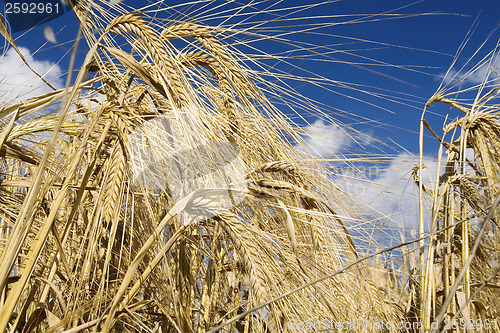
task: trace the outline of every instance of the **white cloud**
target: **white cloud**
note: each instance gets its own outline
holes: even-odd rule
[[[0,59],[0,105],[26,99],[46,93],[52,90],[24,64],[14,49],[10,48]],[[28,49],[23,47],[18,48],[33,69],[42,76],[55,87],[59,88],[63,86],[62,71],[58,65],[52,62],[45,60],[39,60],[35,59]]]
[[[343,147],[351,140],[349,136],[336,124],[326,124],[322,119],[317,119],[315,122],[309,125],[304,128],[305,133],[304,138],[308,150],[315,156],[330,157],[338,154]]]
[[[338,179],[339,185],[348,193],[354,196],[362,205],[364,210],[368,213],[374,213],[375,216],[382,217],[383,222],[392,224],[407,231],[418,230],[419,189],[412,175],[412,169],[418,165],[418,156],[412,155],[405,153],[401,153],[390,160],[386,167],[380,166],[370,167],[368,172],[365,176],[351,172],[344,172]],[[426,156],[424,159],[425,168],[422,176],[425,185],[432,187],[431,180],[436,178],[437,160]],[[424,193],[425,212],[428,212],[430,202],[430,198]]]
[[[390,224],[395,228],[402,229],[407,231],[418,230],[418,211],[419,207],[418,188],[412,175],[412,170],[418,163],[418,157],[404,152],[391,158],[387,164],[365,166],[364,172],[354,171],[342,171],[334,180],[344,191],[354,197],[359,203],[360,207],[354,207],[359,211],[364,211],[368,214],[373,214],[375,218],[380,218],[381,223]],[[316,120],[315,122],[304,128],[305,133],[304,138],[307,144],[307,148],[317,157],[330,157],[349,152],[359,141],[370,142],[365,138],[359,139],[359,135],[349,135],[336,124],[326,124],[321,120]],[[431,180],[436,178],[437,159],[429,157],[424,157],[425,168],[423,174],[423,182],[428,186],[432,186]],[[353,169],[351,164],[340,165],[336,163],[332,166],[342,170],[348,170]],[[425,211],[428,212],[431,199],[425,194]],[[364,168],[356,165],[360,169]]]
[[[349,152],[355,146],[371,143],[371,138],[367,135],[362,135],[351,130],[348,132],[343,128],[335,123],[325,123],[322,119],[317,119],[311,124],[303,128],[304,132],[303,138],[305,142],[307,150],[316,157],[339,157],[342,153]]]

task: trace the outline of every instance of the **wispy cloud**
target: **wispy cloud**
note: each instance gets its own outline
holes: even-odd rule
[[[451,83],[456,83],[460,82],[472,84],[479,84],[485,82],[489,82],[500,79],[500,59],[499,55],[495,55],[494,57],[490,58],[486,58],[482,61],[473,67],[467,70],[464,68],[458,69],[452,68],[446,73],[442,73],[441,75],[444,79],[444,83],[448,84]],[[468,63],[472,62],[469,59]]]

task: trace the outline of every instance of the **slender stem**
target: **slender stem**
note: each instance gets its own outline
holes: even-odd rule
[[[462,269],[457,277],[455,282],[451,288],[450,292],[447,296],[442,306],[439,314],[436,321],[437,323],[436,327],[433,328],[432,333],[437,332],[446,312],[447,307],[451,303],[458,288],[460,284],[466,275],[470,265],[472,262],[479,247],[480,242],[486,231],[487,223],[492,217],[496,207],[500,204],[500,196],[499,194],[490,208],[487,216],[482,221],[480,230],[476,238],[472,249]]]

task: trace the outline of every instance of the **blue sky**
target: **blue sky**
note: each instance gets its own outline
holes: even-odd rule
[[[306,68],[332,80],[365,85],[387,90],[387,94],[397,97],[407,93],[409,101],[404,105],[389,102],[385,99],[375,98],[344,89],[333,87],[334,92],[324,91],[312,85],[297,84],[299,92],[339,110],[337,115],[332,109],[332,115],[340,121],[380,138],[389,137],[416,153],[418,122],[422,106],[440,84],[439,75],[445,72],[452,62],[453,57],[469,30],[475,28],[473,37],[458,59],[458,64],[465,62],[499,22],[500,1],[490,0],[480,0],[473,3],[465,0],[428,0],[415,3],[399,0],[374,1],[370,0],[351,0],[328,3],[299,12],[290,17],[317,17],[298,21],[301,25],[315,22],[338,23],[350,20],[376,20],[371,22],[331,25],[326,28],[314,30],[315,34],[295,34],[288,38],[318,45],[337,44],[331,47],[348,53],[337,52],[319,62],[305,60],[293,61],[296,65]],[[18,44],[34,52],[38,50],[34,57],[37,60],[60,61],[60,68],[67,69],[69,58],[65,52],[72,43],[77,31],[76,19],[71,12],[59,18],[32,30],[14,34]],[[302,6],[304,1],[288,0],[283,2],[275,1],[255,1],[254,8],[248,10]],[[288,47],[277,43],[262,42],[253,44],[268,53],[282,52]],[[53,29],[61,46],[48,43],[42,46],[45,41],[43,29],[48,25]],[[254,21],[274,17],[270,14],[251,18],[242,15],[226,22],[226,25],[243,20]],[[495,34],[484,48],[484,54],[493,48],[499,34]],[[362,99],[373,105],[369,105],[357,102],[340,94]],[[388,13],[363,19],[355,14],[372,14]],[[395,14],[423,14],[413,17],[390,17]],[[140,6],[144,1],[124,1],[125,4]],[[215,24],[222,23],[218,18],[204,22]],[[364,63],[356,66],[334,61]],[[202,13],[189,7],[185,12]],[[386,63],[406,68],[387,67]],[[183,2],[179,1],[168,1],[169,5]],[[239,1],[231,5],[235,7],[240,3],[250,1]],[[219,11],[230,8],[230,4],[222,7]],[[285,65],[281,64],[284,71],[291,70]],[[85,45],[82,49],[80,62],[84,54]],[[373,42],[359,42],[354,39],[359,39]],[[336,15],[352,15],[341,17],[331,17]],[[364,118],[373,119],[368,124]],[[347,111],[347,118],[341,115]],[[323,19],[316,16],[328,16]],[[351,118],[352,114],[360,116]],[[286,24],[282,22],[275,25]]]
[[[375,152],[394,155],[393,159],[386,170],[375,176],[379,183],[394,191],[396,198],[385,198],[378,189],[365,189],[354,180],[354,187],[362,190],[365,197],[383,213],[410,210],[401,195],[409,186],[407,169],[411,167],[407,153],[418,153],[418,139],[419,121],[423,106],[440,85],[443,75],[451,65],[458,50],[469,32],[474,31],[456,60],[455,72],[468,61],[499,23],[500,0],[427,0],[416,2],[400,0],[373,1],[369,0],[326,1],[321,5],[305,9],[301,8],[314,2],[293,0],[279,1],[215,1],[206,5],[207,1],[190,6],[179,6],[163,15],[171,19],[180,19],[185,15],[192,17],[194,12],[197,21],[206,24],[244,29],[252,27],[254,32],[266,34],[283,33],[296,44],[323,46],[315,49],[314,61],[294,46],[268,41],[252,42],[252,47],[261,49],[264,54],[285,54],[290,58],[283,61],[263,59],[264,63],[279,71],[329,80],[325,89],[309,83],[289,82],[302,95],[319,101],[319,108],[343,124],[351,126],[360,133],[353,140],[344,134],[341,127],[323,123],[315,116],[301,114],[311,123],[310,127],[295,116],[296,121],[307,129],[314,140],[309,142],[320,154],[326,148],[335,154]],[[45,71],[57,62],[58,66],[49,75],[50,79],[62,86],[64,80],[56,78],[67,70],[69,61],[68,50],[73,44],[78,28],[73,12],[30,30],[12,34],[38,71]],[[14,55],[8,53],[0,62],[0,74],[10,80],[19,77],[15,84],[29,82],[29,76],[18,75],[21,64]],[[434,107],[428,117],[430,124],[439,130],[446,115],[455,116],[459,115],[447,107]],[[465,68],[469,68],[494,48],[500,35],[498,31],[492,34],[482,48]],[[425,154],[430,157],[436,156],[437,142],[427,135]],[[49,25],[55,33],[59,46],[46,41],[43,32]],[[294,21],[280,21],[261,26],[256,25],[263,20],[277,19],[285,14]],[[226,18],[243,4],[253,4],[242,10],[237,17]],[[76,68],[85,55],[86,46],[82,42]],[[239,45],[242,51],[259,56],[257,50]],[[147,1],[122,1],[132,6],[141,6]],[[176,6],[187,2],[166,0],[164,5]],[[465,81],[464,86],[478,83],[478,77]],[[374,140],[364,140],[362,134],[373,136]],[[406,179],[399,185],[395,185],[394,179]],[[296,33],[301,29],[309,29],[309,33]],[[372,94],[385,94],[385,98],[377,97]],[[266,10],[267,14],[251,15]],[[283,12],[284,7],[296,8]],[[358,90],[367,90],[369,95]],[[303,72],[293,66],[302,67]]]

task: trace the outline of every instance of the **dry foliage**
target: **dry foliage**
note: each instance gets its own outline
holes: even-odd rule
[[[499,312],[497,268],[487,264],[498,258],[498,238],[491,221],[497,221],[497,190],[500,126],[498,107],[490,104],[496,90],[467,106],[454,102],[442,91],[427,103],[445,102],[465,112],[465,117],[445,125],[442,144],[448,151],[446,170],[435,189],[422,186],[421,196],[432,195],[434,200],[429,250],[422,255],[420,283],[416,274],[398,275],[378,261],[368,263],[357,248],[344,219],[355,219],[366,227],[370,221],[350,209],[353,200],[336,187],[324,166],[295,145],[305,145],[302,137],[291,122],[272,104],[260,85],[260,73],[244,64],[246,60],[223,42],[238,30],[206,26],[196,22],[158,20],[146,11],[130,13],[121,5],[98,2],[72,1],[89,51],[71,86],[1,108],[0,173],[0,272],[1,308],[0,331],[47,332],[120,331],[133,332],[205,332],[216,329],[229,332],[283,332],[300,322],[353,321],[361,318],[369,322],[430,321],[461,313],[472,318],[495,318]],[[2,34],[15,45],[3,23]],[[355,331],[374,332],[373,328],[362,326]],[[467,149],[474,149],[474,160],[468,160]],[[423,165],[414,172],[418,184]],[[463,281],[459,279],[461,268],[465,272]],[[411,247],[402,252],[411,257]],[[57,108],[57,114],[43,112]],[[312,326],[305,331],[322,330]],[[475,296],[469,305],[464,301]]]
[[[331,182],[322,166],[305,153],[297,150],[285,137],[300,141],[300,137],[252,80],[255,74],[228,51],[223,42],[224,32],[190,22],[158,24],[144,13],[122,13],[111,19],[100,14],[106,10],[96,5],[89,12],[81,2],[74,7],[90,49],[72,87],[16,105],[4,107],[4,118],[17,120],[3,129],[2,212],[3,235],[0,285],[6,296],[2,303],[1,330],[81,331],[98,328],[103,331],[138,331],[154,329],[163,331],[203,332],[243,311],[296,288],[316,277],[337,269],[357,257],[353,242],[337,211],[349,211],[347,199]],[[341,321],[357,317],[376,321],[397,319],[401,313],[385,303],[385,295],[368,280],[363,265],[295,293],[237,321],[227,329],[243,332],[282,331],[293,322],[320,320],[331,317]],[[133,177],[137,154],[131,142],[137,139],[137,133],[154,142],[157,166],[142,172],[171,172],[162,160],[170,157],[176,160],[184,178],[201,186],[187,193],[171,187],[176,185],[164,178],[150,186]],[[224,184],[214,183],[213,156],[197,150],[200,145],[215,146],[218,153],[232,155],[234,147],[245,172]],[[239,199],[230,205],[221,205],[219,194],[234,184],[244,184],[234,190]],[[59,100],[62,111],[56,116],[33,116],[34,112]],[[147,126],[157,119],[169,124],[171,131],[164,138]],[[53,134],[48,141],[29,145],[23,144],[28,137],[47,131]],[[183,160],[167,154],[173,146],[179,151],[196,151]],[[103,34],[96,37],[89,28],[103,26]],[[84,76],[90,69],[92,77],[84,82]],[[15,267],[17,281],[13,282],[12,271]],[[219,186],[219,190],[202,190]]]

